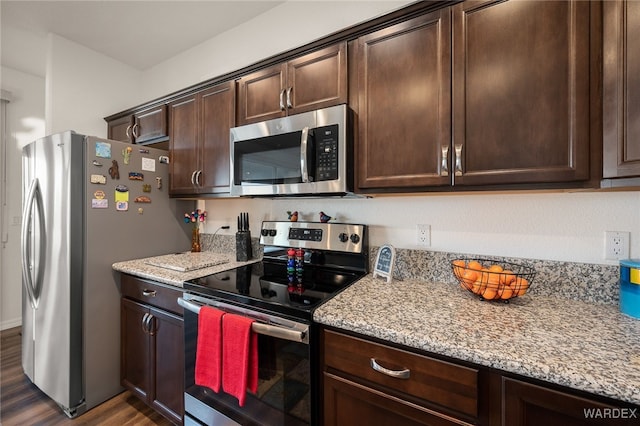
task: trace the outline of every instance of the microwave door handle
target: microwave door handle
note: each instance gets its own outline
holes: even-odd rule
[[[302,130],[301,139],[300,166],[301,164],[301,175],[302,183],[305,183],[309,182],[308,157],[307,159],[308,146],[308,142],[309,128],[305,126]]]

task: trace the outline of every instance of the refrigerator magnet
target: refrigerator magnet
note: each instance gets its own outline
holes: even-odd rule
[[[92,198],[92,203],[91,208],[94,209],[107,209],[108,207],[108,199],[104,198],[100,199],[94,198],[93,200]]]
[[[144,180],[144,177],[142,173],[136,172],[129,172],[129,175],[128,173],[129,180],[137,180],[141,181]]]
[[[130,157],[133,150],[132,147],[128,147],[124,149],[123,148],[122,152],[124,164],[128,165],[130,161]]]
[[[142,189],[144,193],[150,193],[152,189],[151,186],[151,184],[143,184]]]
[[[116,186],[115,190],[115,194],[116,210],[120,211],[124,211],[128,210],[129,192],[129,188],[125,185],[120,185],[122,184]]]
[[[102,167],[102,163],[98,162],[100,161],[94,160],[92,161],[92,165],[93,165],[97,167]]]
[[[111,158],[111,144],[106,142],[96,142],[95,149],[95,155],[96,157],[105,158]]]
[[[155,167],[155,160],[151,158],[142,157],[141,169],[144,171],[155,172],[156,168]]]
[[[134,202],[139,203],[151,203],[151,201],[150,197],[146,196],[139,196],[134,199]]]
[[[160,177],[156,177],[157,187],[157,189],[162,189],[162,178]]]
[[[159,162],[162,164],[169,164],[169,157],[167,156],[159,156]]]
[[[119,166],[117,160],[112,160],[112,167],[109,168],[108,171],[112,179],[118,179],[120,178],[119,171]]]
[[[92,174],[90,177],[90,182],[93,184],[106,184],[106,176],[102,175]]]
[[[104,191],[100,190],[98,190],[93,193],[95,199],[105,199],[106,195]]]

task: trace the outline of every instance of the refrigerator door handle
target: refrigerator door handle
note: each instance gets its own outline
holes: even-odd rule
[[[21,231],[21,249],[23,284],[26,289],[32,309],[37,309],[43,280],[45,252],[46,248],[46,233],[42,196],[39,181],[36,177],[31,183],[24,207]],[[38,260],[40,264],[35,266],[36,271],[35,282],[31,269],[31,240],[29,237],[29,229],[33,219],[33,215],[34,205],[36,208],[38,216],[39,232],[37,236],[39,249]]]

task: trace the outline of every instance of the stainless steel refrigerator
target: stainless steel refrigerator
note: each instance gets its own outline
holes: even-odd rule
[[[120,384],[120,296],[118,275],[111,268],[113,262],[190,250],[190,228],[183,223],[184,213],[192,211],[195,203],[168,198],[168,151],[87,136],[68,131],[37,140],[23,148],[23,223],[21,234],[23,295],[22,300],[22,367],[31,381],[58,404],[69,417],[74,417],[99,404],[122,391]]]

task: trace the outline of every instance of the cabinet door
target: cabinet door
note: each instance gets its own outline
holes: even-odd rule
[[[132,392],[141,399],[146,401],[151,387],[151,380],[148,367],[150,360],[149,338],[146,328],[146,321],[149,311],[146,306],[123,298],[121,301],[121,384]]]
[[[229,82],[220,84],[202,92],[199,96],[201,113],[200,121],[201,137],[201,156],[200,167],[202,171],[200,178],[201,192],[206,193],[230,193],[230,130],[235,124],[235,86],[234,81]]]
[[[410,426],[427,425],[436,426],[463,425],[467,423],[444,416],[423,407],[407,402],[395,397],[325,372],[323,377],[324,385],[324,425],[331,426],[371,425],[382,426]]]
[[[257,122],[282,117],[286,115],[285,103],[286,71],[286,64],[278,64],[243,77],[238,81],[238,124],[240,125]]]
[[[384,188],[413,188],[425,186],[450,185],[450,177],[446,175],[446,162],[450,138],[450,11],[449,8],[419,17],[361,37],[355,45],[356,50],[358,105],[358,138],[356,147],[357,187],[364,190]]]
[[[133,117],[129,115],[124,117],[107,122],[108,128],[108,139],[130,143],[132,142],[131,128],[133,127]]]
[[[192,181],[198,169],[198,119],[197,96],[193,94],[179,99],[169,104],[170,151],[171,155],[170,168],[170,194],[193,194],[198,192]]]
[[[161,105],[156,107],[136,113],[134,115],[134,121],[133,132],[136,143],[144,143],[156,139],[165,138],[168,136],[167,129],[167,109],[166,105]]]
[[[149,395],[150,406],[178,424],[181,423],[184,410],[183,406],[184,394],[184,331],[183,318],[151,307],[150,311],[151,317],[150,327],[151,343],[151,362],[150,366],[152,382]]]
[[[292,60],[287,63],[287,85],[285,93],[285,104],[290,114],[295,114],[333,106],[347,102],[347,76],[346,41]]]
[[[604,80],[603,91],[604,113],[604,127],[603,178],[629,177],[640,176],[640,101],[640,30],[640,1],[604,1],[603,6],[603,16]]]
[[[574,426],[589,424],[630,424],[635,421],[628,418],[613,418],[605,419],[601,417],[607,413],[619,413],[619,411],[611,411],[613,407],[591,400],[512,379],[503,378],[503,424],[511,426],[526,426],[553,425]],[[599,412],[599,418],[586,418],[590,416],[595,417]]]
[[[578,1],[467,1],[453,6],[453,132],[454,164],[458,164],[455,184],[466,185],[566,182],[588,180],[590,176],[590,2]]]

